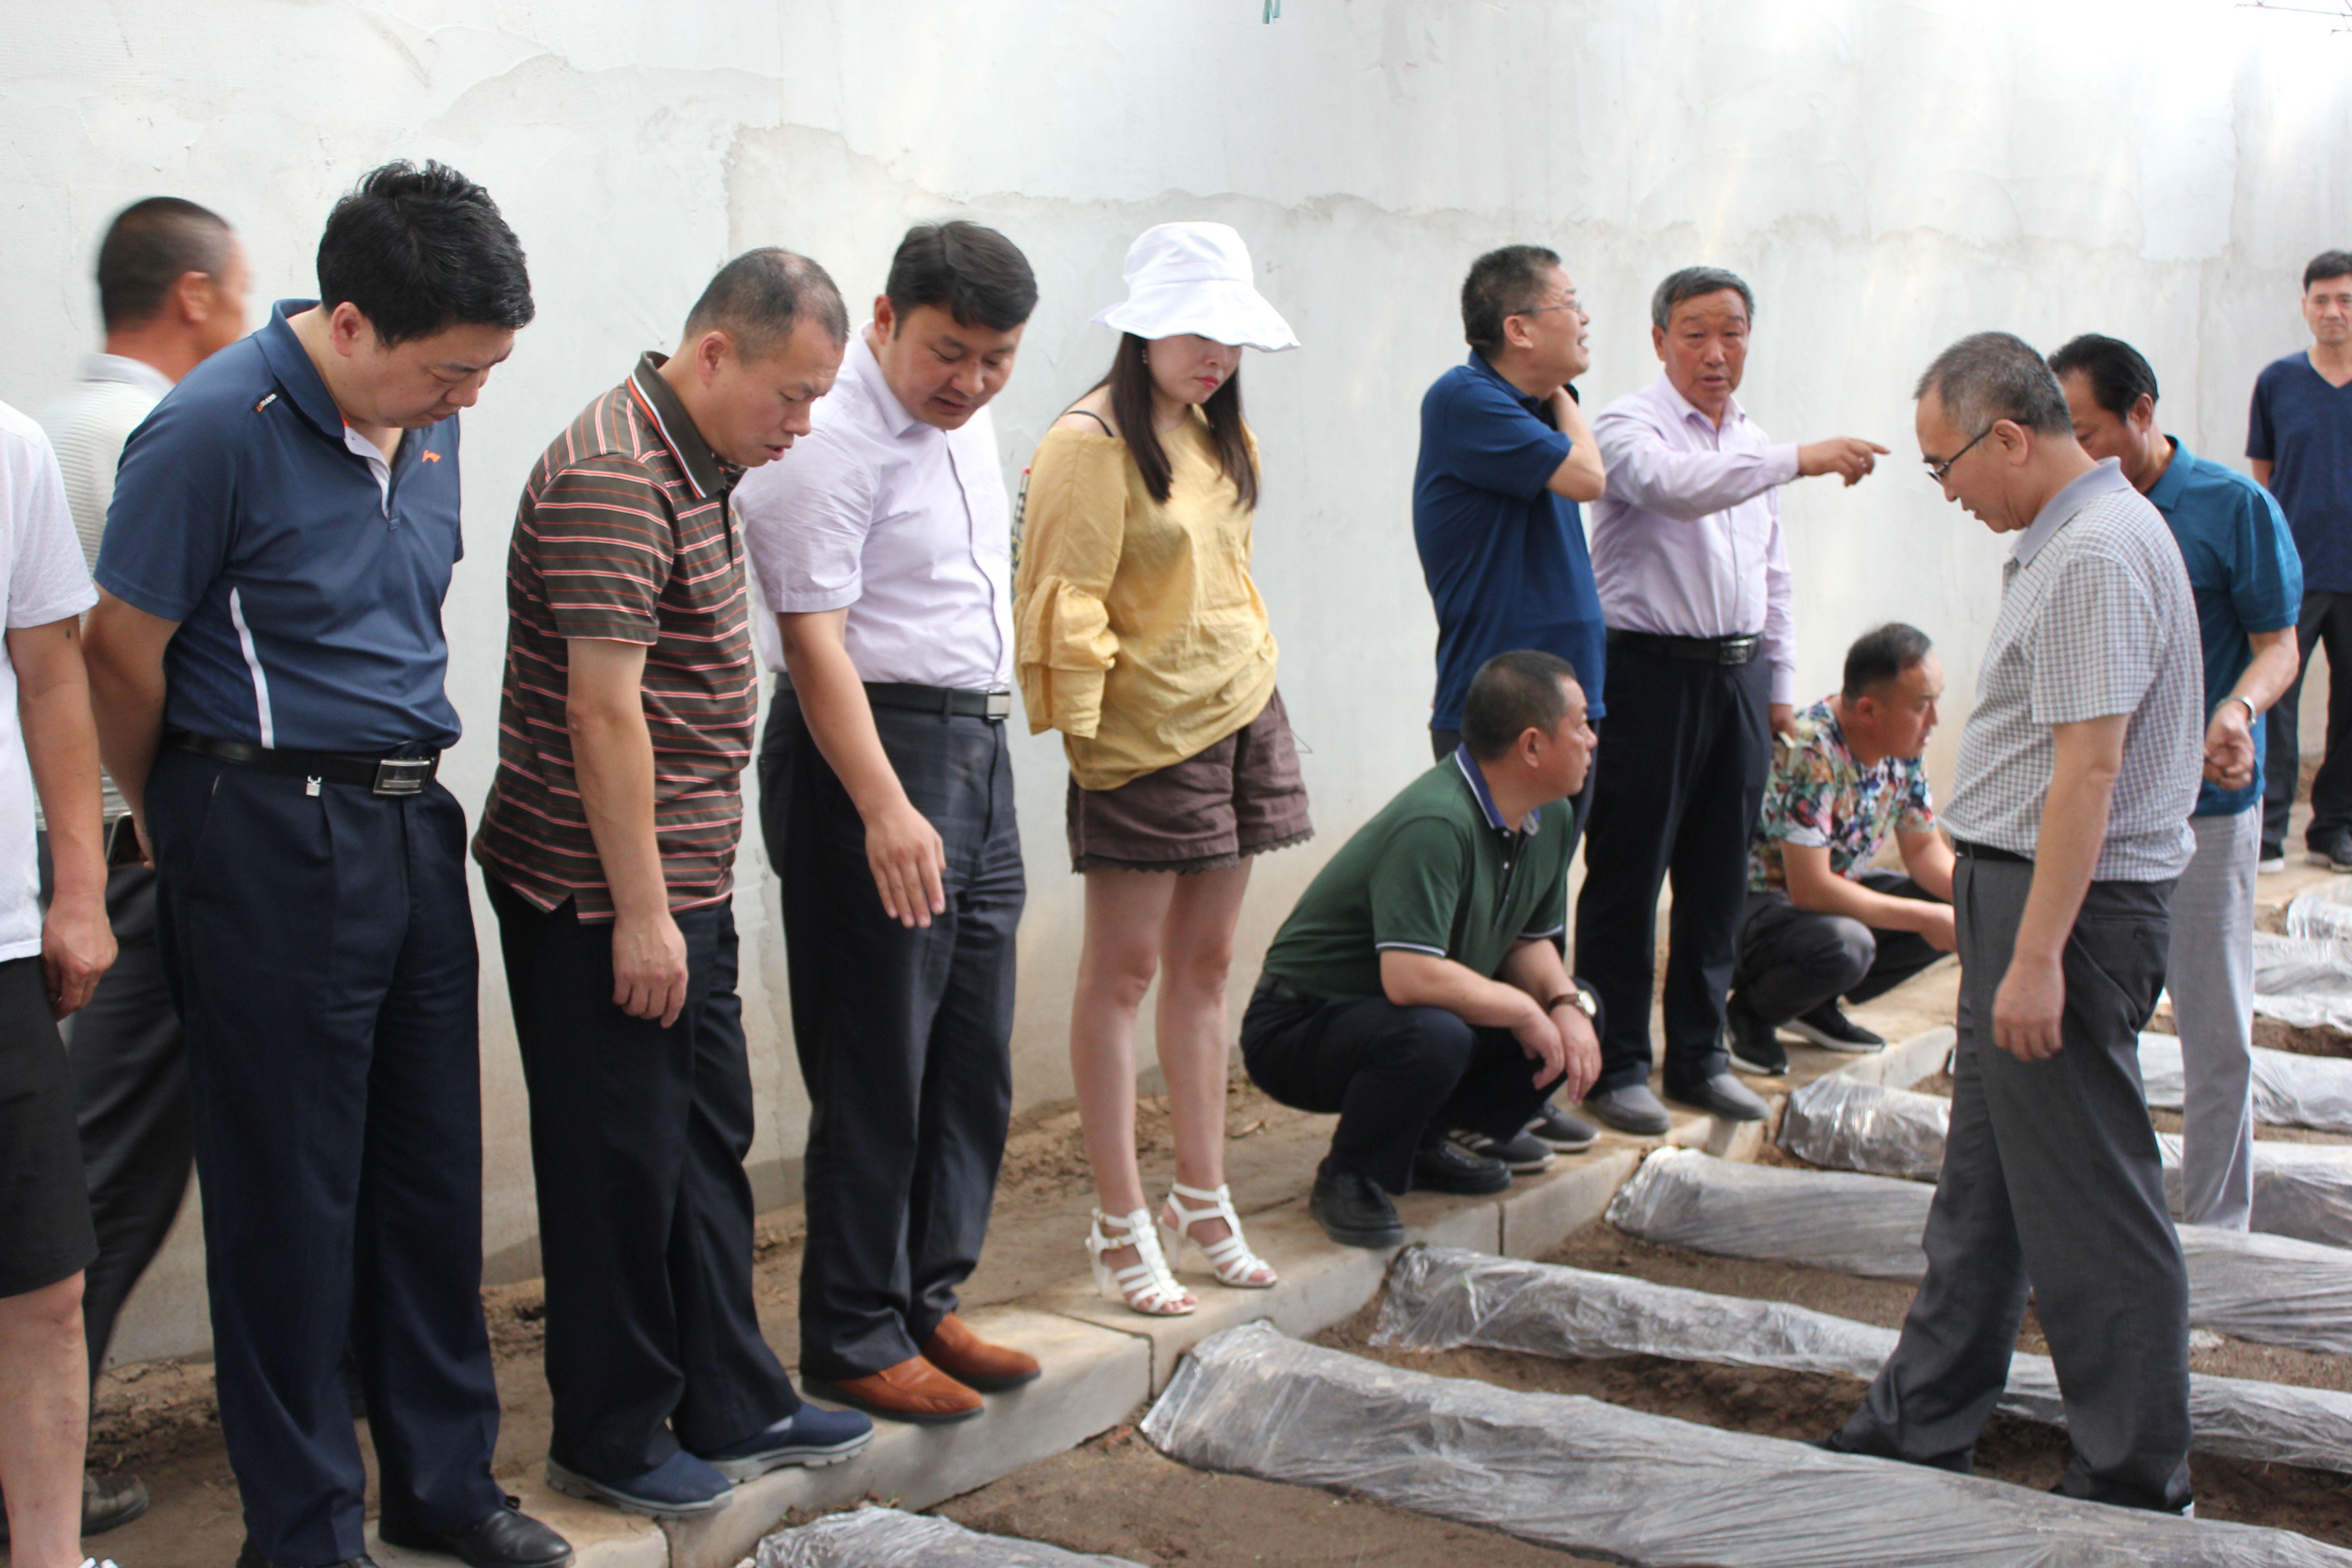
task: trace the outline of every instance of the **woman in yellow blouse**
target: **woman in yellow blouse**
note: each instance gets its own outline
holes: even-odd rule
[[[1149,229],[1128,252],[1129,300],[1095,318],[1123,331],[1109,374],[1049,429],[1032,465],[1016,585],[1019,678],[1032,731],[1061,730],[1071,771],[1066,819],[1075,868],[1086,876],[1085,931],[1070,1027],[1073,1067],[1098,1199],[1087,1241],[1098,1289],[1144,1313],[1172,1316],[1198,1307],[1170,1272],[1169,1257],[1188,1242],[1201,1249],[1221,1284],[1254,1289],[1273,1286],[1276,1272],[1248,1248],[1222,1173],[1229,1041],[1224,991],[1251,857],[1312,835],[1293,742],[1275,683],[1276,647],[1249,569],[1258,480],[1255,443],[1242,417],[1238,373],[1241,348],[1290,349],[1297,340],[1253,285],[1247,248],[1226,225],[1187,222]],[[1157,1037],[1176,1145],[1175,1184],[1157,1215],[1148,1214],[1135,1148],[1136,1016],[1158,974]]]

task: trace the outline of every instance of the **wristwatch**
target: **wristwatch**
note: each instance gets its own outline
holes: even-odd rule
[[[2244,706],[2248,716],[2248,722],[2250,726],[2260,718],[2260,714],[2251,700],[2240,694],[2233,693],[2224,700],[2237,702]]]
[[[1572,1005],[1591,1019],[1598,1016],[1598,1000],[1580,982],[1572,980],[1570,991],[1555,995],[1544,1006],[1547,1014],[1561,1005]]]

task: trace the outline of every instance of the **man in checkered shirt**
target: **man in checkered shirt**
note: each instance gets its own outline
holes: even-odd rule
[[[2161,1511],[2189,1512],[2186,1276],[2137,1069],[2137,1039],[2164,984],[2171,888],[2190,857],[2204,721],[2199,625],[2180,554],[2162,518],[2110,460],[2095,463],[2076,441],[2062,388],[2033,348],[2009,334],[1982,332],[1945,350],[1918,383],[1916,427],[1923,457],[1946,495],[1998,533],[2016,533],[1945,821],[1959,856],[1954,892],[1962,979],[1950,1133],[1923,1246],[1929,1263],[1897,1349],[1832,1447],[1967,1471],[1978,1435],[2003,1386],[2030,1285],[2064,1394],[2073,1456],[2061,1490],[2076,1497]]]

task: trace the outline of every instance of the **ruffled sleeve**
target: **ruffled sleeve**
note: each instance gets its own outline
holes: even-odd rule
[[[1119,645],[1104,604],[1121,555],[1130,462],[1124,445],[1113,437],[1070,429],[1049,429],[1033,461],[1015,588],[1017,674],[1032,733],[1053,729],[1085,740],[1097,734],[1106,676],[1117,660]]]

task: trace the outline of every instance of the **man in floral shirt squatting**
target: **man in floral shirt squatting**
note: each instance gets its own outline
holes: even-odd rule
[[[1745,1073],[1775,1077],[1788,1068],[1780,1029],[1832,1050],[1859,1054],[1880,1049],[1885,1041],[1844,1016],[1839,999],[1864,1002],[1891,989],[1954,949],[1953,850],[1938,834],[1922,754],[1935,725],[1944,675],[1926,635],[1895,622],[1864,634],[1848,651],[1842,690],[1798,714],[1793,734],[1778,745],[1749,857],[1749,889],[1740,928],[1727,1014],[1731,1066]],[[1908,875],[1872,867],[1891,830]]]

